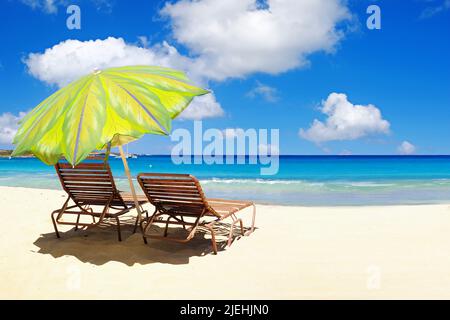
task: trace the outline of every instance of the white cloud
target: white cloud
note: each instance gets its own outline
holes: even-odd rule
[[[0,115],[0,143],[5,144],[11,144],[14,137],[17,131],[18,127],[18,123],[20,119],[24,117],[26,113],[24,112],[20,112],[19,115],[15,115],[9,112],[7,112]]]
[[[450,0],[439,0],[440,4],[432,6],[429,6],[423,10],[420,16],[420,19],[425,19],[430,18],[438,14],[447,10],[450,10]]]
[[[52,0],[20,0],[23,4],[27,5],[33,9],[38,9],[46,13],[50,14],[54,14],[58,12],[58,5],[60,5],[64,3],[64,1]]]
[[[197,97],[193,101],[179,116],[180,119],[198,120],[208,118],[214,118],[223,116],[224,112],[220,104],[216,100],[215,96],[212,94],[209,94]]]
[[[345,33],[339,24],[350,20],[351,16],[343,0],[267,0],[263,6],[259,0],[181,0],[174,3],[166,3],[160,14],[168,18],[174,39],[189,50],[187,55],[180,55],[175,47],[164,42],[150,47],[146,37],[139,37],[145,48],[128,45],[121,39],[109,38],[105,40],[84,41],[68,40],[47,50],[41,57],[45,70],[35,70],[35,76],[39,71],[39,78],[47,82],[68,83],[63,77],[68,68],[74,69],[67,76],[79,75],[92,70],[92,64],[112,64],[122,57],[124,61],[131,56],[130,61],[170,62],[172,67],[178,67],[188,72],[190,77],[197,81],[220,80],[245,76],[257,72],[275,74],[308,64],[308,55],[319,51],[332,52]],[[31,7],[50,13],[56,13],[59,6],[66,4],[67,0],[20,0]],[[55,66],[51,61],[58,61],[61,57],[56,54],[65,52],[74,58],[74,65],[56,66],[63,69],[56,79],[43,76],[45,72],[55,73]],[[111,7],[108,0],[89,0],[97,7]],[[82,59],[88,53],[102,53],[88,56],[94,63]],[[81,64],[84,60],[88,65]]]
[[[370,104],[366,106],[362,105],[356,105],[349,102],[345,94],[332,93],[328,96],[327,100],[322,102],[321,110],[327,117],[325,122],[315,119],[308,130],[300,129],[299,133],[302,138],[318,143],[336,140],[354,140],[372,134],[385,134],[389,133],[390,123],[383,119],[380,110],[374,106]]]
[[[111,13],[114,2],[113,0],[91,0],[93,4],[96,8],[98,11],[102,11],[107,13]]]
[[[78,78],[91,72],[96,68],[101,69],[105,68],[139,64],[164,66],[171,67],[179,67],[183,65],[188,65],[188,59],[181,56],[175,48],[165,43],[159,44],[149,48],[145,48],[128,44],[121,38],[110,37],[103,40],[91,40],[87,41],[71,40],[67,40],[59,43],[51,48],[46,49],[44,53],[31,53],[25,60],[29,73],[40,80],[45,82],[50,85],[55,84],[60,87],[65,85]]]
[[[174,46],[166,42],[151,45],[146,37],[138,37],[140,45],[128,44],[121,38],[110,37],[103,40],[99,39],[86,41],[70,40],[63,41],[41,53],[31,53],[24,60],[31,75],[48,84],[61,87],[97,68],[101,69],[111,67],[142,64],[166,66],[185,71],[194,82],[204,87],[212,80],[224,80],[228,78],[241,77],[257,72],[262,72],[274,74],[307,65],[307,55],[319,51],[332,52],[343,36],[343,31],[336,26],[341,22],[348,21],[351,16],[343,0],[268,0],[263,6],[260,1],[252,0],[200,0],[196,1],[182,0],[171,4],[167,2],[160,14],[169,18],[174,39],[189,50],[187,55],[180,54]],[[223,110],[214,97],[195,98],[193,105],[188,108],[182,116],[188,119],[196,119],[223,115]],[[34,8],[46,8],[51,11],[65,0],[21,0]],[[260,85],[254,93],[270,101],[276,100],[276,91],[268,86]],[[107,0],[90,0],[102,4]]]
[[[306,65],[308,55],[318,51],[332,52],[343,36],[343,30],[336,26],[342,22],[351,20],[351,16],[343,0],[267,0],[263,6],[259,0],[182,0],[175,3],[167,3],[160,13],[169,18],[174,38],[177,42],[187,47],[195,58],[193,69],[198,74],[206,75],[209,79],[222,80],[232,77],[242,77],[257,72],[275,74]]]
[[[265,101],[270,102],[274,102],[278,101],[279,97],[278,96],[278,90],[275,88],[261,83],[261,82],[257,81],[256,86],[250,90],[247,94],[248,97],[254,98],[259,96],[262,97]]]
[[[19,0],[24,4],[30,7],[34,10],[39,10],[47,14],[57,14],[59,7],[67,7],[72,4],[73,1],[65,0]],[[94,5],[97,10],[109,13],[112,9],[112,4],[111,0],[89,0]]]
[[[139,36],[137,37],[139,42],[144,48],[148,48],[150,45],[150,41],[147,36]]]
[[[96,69],[132,65],[154,65],[170,67],[182,70],[186,70],[191,64],[190,59],[180,55],[176,49],[165,42],[146,48],[126,43],[122,38],[109,37],[103,40],[91,40],[87,41],[71,40],[64,41],[48,49],[43,53],[31,53],[25,60],[29,73],[35,77],[48,84],[61,87]],[[190,119],[200,119],[221,116],[225,113],[212,93],[204,96],[195,98],[191,105],[181,114],[179,118]],[[140,39],[141,42],[146,39]]]
[[[405,155],[409,155],[414,154],[417,148],[414,145],[407,141],[403,141],[397,149],[399,153]]]

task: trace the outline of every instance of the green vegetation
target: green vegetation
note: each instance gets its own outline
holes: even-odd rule
[[[0,149],[0,158],[9,158],[11,155],[13,151],[14,150],[4,149]],[[33,157],[35,156],[30,153],[27,153],[20,156],[17,158],[26,158]]]
[[[0,150],[0,157],[9,157],[11,155],[12,151],[13,150],[1,149]]]

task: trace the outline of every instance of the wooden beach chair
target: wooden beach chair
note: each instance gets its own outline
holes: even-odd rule
[[[61,183],[68,196],[62,207],[52,212],[51,216],[57,238],[61,238],[56,224],[65,225],[74,225],[76,230],[80,227],[90,227],[97,226],[106,219],[115,219],[117,226],[118,238],[121,242],[121,233],[119,216],[124,214],[135,208],[135,205],[131,194],[122,193],[117,189],[108,163],[100,162],[102,163],[83,163],[74,167],[67,163],[57,163],[55,167]],[[92,223],[84,223],[80,222],[80,216],[88,216],[92,218]],[[76,221],[64,221],[62,218],[69,215],[76,215]],[[140,206],[149,201],[144,196],[139,196],[138,201]],[[135,231],[139,220],[136,220]],[[74,205],[69,205],[70,199]],[[146,210],[140,210],[143,212],[147,215]]]
[[[256,210],[254,203],[249,201],[239,201],[219,199],[207,199],[204,194],[198,180],[190,175],[184,174],[143,173],[138,175],[138,181],[149,201],[155,208],[153,215],[144,219],[141,223],[141,227],[145,244],[147,238],[167,240],[184,243],[190,241],[194,236],[198,229],[203,229],[211,233],[212,248],[215,254],[217,253],[216,235],[214,229],[215,225],[228,218],[232,220],[229,228],[227,245],[230,246],[232,241],[234,226],[239,223],[241,235],[250,235],[254,230]],[[252,223],[250,228],[245,233],[242,219],[235,216],[238,212],[250,206],[253,207]],[[179,225],[189,232],[186,237],[168,237],[168,225]],[[149,234],[150,227],[156,224],[161,224],[165,225],[164,234],[160,235]]]

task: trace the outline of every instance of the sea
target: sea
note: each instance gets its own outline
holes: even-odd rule
[[[275,175],[265,176],[261,174],[261,165],[247,164],[175,164],[170,156],[161,155],[157,156],[142,156],[127,159],[134,178],[140,172],[179,173],[188,173],[197,177],[208,197],[252,200],[257,203],[266,204],[312,206],[346,206],[423,204],[450,203],[450,156],[283,156],[279,156],[279,170]],[[62,190],[53,166],[47,166],[35,158],[0,158],[0,186],[51,189]],[[121,159],[110,157],[110,163],[118,188],[125,191],[129,189]]]

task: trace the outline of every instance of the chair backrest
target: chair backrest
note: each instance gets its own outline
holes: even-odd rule
[[[138,181],[151,204],[160,210],[171,213],[187,216],[198,216],[205,213],[208,208],[208,205],[199,182],[195,177],[187,174],[148,173],[143,173],[138,175]]]
[[[75,203],[81,206],[86,205],[105,205],[109,202],[111,206],[127,207],[115,185],[113,177],[108,163],[81,163],[74,167],[67,163],[59,163],[55,164],[56,170],[61,182],[63,188],[69,195]]]

